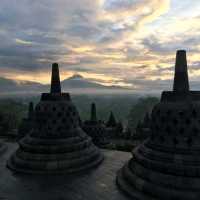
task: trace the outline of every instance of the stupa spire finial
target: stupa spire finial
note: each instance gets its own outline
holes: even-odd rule
[[[52,66],[52,70],[51,85],[51,91],[49,92],[54,93],[61,93],[61,86],[60,81],[59,68],[57,63],[53,63]]]
[[[96,107],[95,103],[92,103],[91,108],[91,121],[97,121],[96,111]]]
[[[178,50],[176,54],[176,61],[175,70],[174,81],[173,90],[177,92],[185,92],[189,91],[189,86],[188,75],[187,64],[186,51],[184,50]]]

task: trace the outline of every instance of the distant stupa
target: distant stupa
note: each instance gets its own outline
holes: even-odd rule
[[[173,91],[167,91],[162,93],[161,101],[153,109],[151,117],[151,124],[150,137],[142,144],[137,147],[133,152],[133,158],[118,172],[117,179],[117,183],[120,188],[134,199],[141,200],[176,200],[200,200],[200,116],[200,91],[190,91],[189,86],[187,69],[186,52],[182,50],[177,51],[175,71]]]
[[[7,148],[7,144],[3,141],[0,140],[0,155],[5,152],[5,151]],[[1,131],[3,131],[3,126],[4,118],[1,112],[0,117],[0,119],[2,126],[0,126]]]
[[[34,106],[33,102],[30,102],[29,105],[28,114],[28,118],[32,119],[31,118],[33,117],[34,113]]]
[[[57,63],[52,64],[52,73],[50,93],[43,93],[40,101],[36,106],[34,112],[34,126],[30,133],[19,141],[19,148],[10,158],[7,164],[10,169],[18,172],[27,173],[51,174],[58,173],[69,173],[78,172],[92,168],[100,164],[103,159],[103,156],[98,148],[92,143],[92,139],[80,128],[80,118],[75,106],[74,106],[68,93],[62,93],[59,74],[59,68]]]
[[[111,110],[109,118],[107,122],[107,127],[116,127],[117,124],[116,121],[115,117],[112,111]]]
[[[143,121],[139,121],[137,125],[136,130],[133,136],[133,139],[136,140],[140,141],[141,142],[143,141],[150,136],[150,132],[151,120],[148,112],[147,112],[144,117]]]
[[[30,133],[31,129],[32,131],[34,120],[34,106],[33,102],[30,102],[29,104],[28,113],[27,117],[23,119],[22,120],[21,124],[19,125],[18,132],[18,137],[19,139]]]
[[[111,110],[107,123],[106,121],[106,125],[108,136],[110,139],[118,138],[120,134],[121,134],[123,133],[119,133],[119,129],[118,124],[112,111]]]
[[[105,126],[101,121],[97,120],[96,107],[95,103],[92,103],[91,108],[91,113],[90,120],[85,121],[83,127],[84,131],[90,136],[92,137],[94,144],[100,147],[103,147],[109,143],[107,136],[107,131]]]
[[[95,122],[97,122],[96,110],[96,106],[95,103],[92,103],[91,108],[91,117],[90,121]]]

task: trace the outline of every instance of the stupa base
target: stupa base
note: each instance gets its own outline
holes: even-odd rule
[[[187,177],[171,175],[165,174],[158,172],[146,169],[138,163],[133,159],[126,163],[122,169],[118,171],[116,181],[119,188],[126,194],[132,198],[136,200],[170,200],[174,199],[181,200],[200,200],[200,195],[199,188],[200,178],[196,177]],[[135,168],[133,168],[133,164],[135,161]]]
[[[95,167],[100,164],[103,160],[103,155],[99,149],[94,145],[92,143],[90,138],[86,136],[84,137],[77,137],[57,140],[47,139],[32,138],[31,136],[27,136],[20,141],[20,148],[11,156],[7,163],[7,167],[12,170],[16,172],[26,173],[33,174],[52,174],[71,173],[75,173],[87,170]]]
[[[134,185],[131,184],[124,175],[124,170],[127,170],[128,162],[124,167],[117,172],[117,176],[116,181],[117,185],[121,191],[125,193],[126,195],[130,197],[134,200],[157,200],[157,199],[150,197],[147,196],[142,193],[135,188]]]
[[[7,163],[7,167],[13,171],[21,173],[30,174],[66,174],[79,173],[84,172],[91,169],[96,167],[102,162],[104,158],[102,154],[100,154],[95,160],[82,166],[77,166],[73,168],[59,169],[59,167],[54,167],[56,168],[51,169],[47,166],[52,166],[54,165],[52,164],[46,163],[46,168],[39,170],[36,168],[32,167],[32,169],[23,168],[19,167],[19,165],[15,163],[14,159],[13,157],[9,159]],[[56,164],[57,163],[54,163],[55,166]],[[31,166],[31,163],[30,164]]]

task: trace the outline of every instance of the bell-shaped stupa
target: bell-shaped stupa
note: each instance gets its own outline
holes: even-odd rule
[[[150,137],[145,142],[134,149],[132,159],[118,172],[117,179],[117,183],[120,188],[134,199],[143,200],[200,200],[200,91],[190,91],[189,86],[187,68],[186,53],[183,49],[177,52],[175,71],[174,84],[173,91],[167,91],[162,93],[161,101],[153,108],[151,119],[151,128]]]
[[[107,127],[109,127],[116,128],[117,124],[115,117],[112,111],[111,110],[109,118],[107,122]]]
[[[34,117],[34,107],[33,102],[30,102],[29,104],[28,113],[27,117],[23,119],[22,120],[21,124],[19,125],[18,132],[18,139],[20,139],[24,137],[25,135],[29,134],[33,127]]]
[[[40,101],[36,106],[34,112],[34,119],[33,128],[30,133],[19,141],[19,147],[15,153],[10,158],[7,164],[9,168],[17,172],[30,173],[54,173],[69,173],[78,172],[92,168],[100,164],[103,159],[103,156],[98,148],[92,143],[92,139],[80,128],[79,123],[80,118],[75,106],[73,104],[68,93],[62,93],[60,81],[58,64],[54,63],[52,67],[51,89],[50,93],[43,93]]]
[[[105,147],[109,142],[107,136],[107,132],[106,127],[102,122],[97,119],[96,109],[96,105],[93,103],[92,102],[91,109],[91,115],[90,120],[85,121],[84,125],[83,126],[84,131],[93,139],[94,144],[100,147]]]

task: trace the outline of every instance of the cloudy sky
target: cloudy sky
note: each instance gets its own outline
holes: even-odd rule
[[[63,79],[78,73],[87,78],[106,85],[118,85],[131,87],[135,90],[150,90],[154,89],[161,90],[171,88],[176,49],[186,49],[188,52],[188,59],[190,80],[193,82],[193,90],[198,86],[200,75],[200,4],[199,0],[125,0],[5,0],[1,0],[0,9],[0,76],[19,81],[34,81],[42,83],[49,83],[50,64],[57,61],[60,65],[61,77]]]

